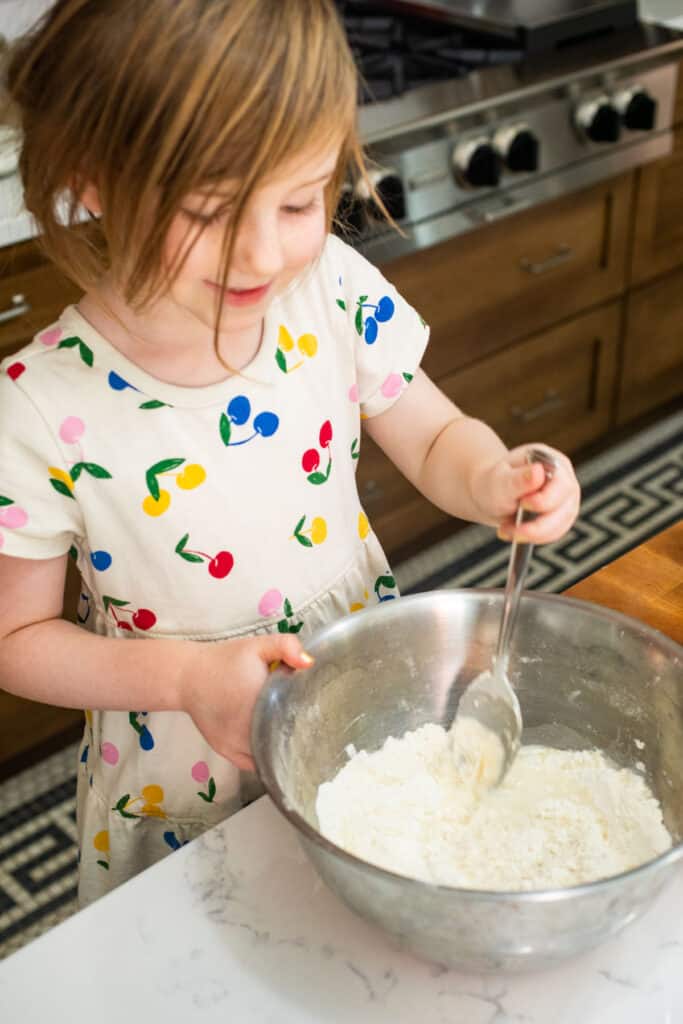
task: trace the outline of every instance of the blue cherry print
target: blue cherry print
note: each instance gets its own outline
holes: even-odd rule
[[[279,419],[277,415],[271,412],[266,411],[259,414],[254,420],[254,428],[257,433],[264,437],[270,437],[277,431],[279,424]]]
[[[112,565],[112,557],[110,553],[104,550],[92,551],[90,557],[93,567],[100,572],[105,571]]]
[[[357,306],[355,320],[356,329],[359,336],[363,336],[365,341],[369,345],[374,344],[378,336],[379,324],[388,322],[393,316],[395,311],[395,305],[392,299],[387,295],[382,296],[376,304],[367,301],[368,295],[361,295],[357,301]],[[367,308],[373,312],[365,316],[364,312]]]
[[[249,399],[244,395],[234,396],[227,407],[226,413],[221,414],[219,428],[221,437],[226,447],[230,446],[234,447],[246,444],[258,437],[268,438],[275,434],[279,426],[279,418],[274,412],[264,411],[257,414],[253,421],[253,433],[246,437],[237,440],[233,440],[233,428],[245,425],[251,417],[252,409]]]
[[[231,422],[237,425],[242,425],[249,420],[251,413],[251,405],[249,399],[244,395],[238,395],[231,400],[227,408],[227,414]]]
[[[122,391],[128,388],[135,390],[139,390],[136,388],[114,371],[110,371],[108,378],[109,387],[116,391]]]
[[[379,301],[376,308],[375,317],[378,322],[386,322],[392,318],[395,311],[395,305],[392,299],[388,296],[383,296]]]

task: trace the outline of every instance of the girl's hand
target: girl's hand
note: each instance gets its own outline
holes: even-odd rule
[[[472,484],[473,496],[488,518],[497,524],[500,540],[512,540],[514,535],[517,540],[532,543],[546,543],[559,539],[570,529],[578,514],[580,502],[580,487],[569,459],[563,454],[545,445],[523,445],[510,451],[500,460],[478,473]],[[526,454],[530,447],[541,448],[552,455],[558,465],[551,479],[547,477],[542,463],[526,463]],[[521,524],[515,531],[515,517],[519,503],[524,509],[537,513],[537,518]]]
[[[254,770],[255,766],[251,753],[250,733],[253,710],[259,693],[267,678],[273,662],[281,661],[295,669],[311,668],[313,658],[305,652],[300,640],[293,634],[272,634],[204,644],[193,643],[187,671],[181,685],[181,704],[211,747],[242,770]]]

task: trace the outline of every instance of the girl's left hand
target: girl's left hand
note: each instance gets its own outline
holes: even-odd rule
[[[497,525],[499,539],[512,540],[514,535],[517,540],[537,544],[558,540],[567,533],[577,517],[580,503],[580,487],[570,460],[562,453],[546,445],[523,445],[511,450],[499,461],[482,472],[474,483],[477,492],[475,496],[482,507],[488,510]],[[558,466],[551,477],[547,477],[542,463],[526,463],[526,455],[530,447],[540,448],[552,455]],[[515,531],[515,520],[517,509],[520,503],[524,509],[536,513],[537,518],[522,523]]]

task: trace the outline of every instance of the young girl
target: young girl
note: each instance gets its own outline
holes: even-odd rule
[[[366,174],[355,130],[356,72],[332,3],[322,0],[60,0],[13,57],[8,88],[22,111],[24,136],[21,164],[27,206],[38,220],[48,254],[84,288],[84,298],[4,364],[0,384],[0,680],[9,692],[65,706],[88,708],[79,779],[80,899],[85,904],[241,807],[252,763],[249,741],[251,710],[274,660],[302,670],[312,663],[302,644],[317,628],[366,602],[389,567],[358,499],[355,481],[361,425],[423,494],[453,515],[493,525],[508,539],[520,499],[540,516],[520,530],[527,541],[546,542],[565,534],[577,514],[579,489],[568,459],[556,452],[560,467],[551,482],[517,450],[509,452],[489,427],[457,410],[419,368],[429,330],[378,271],[329,232],[344,178]],[[71,554],[82,576],[81,628],[61,619],[66,562]],[[78,222],[83,206],[93,215],[89,229]]]

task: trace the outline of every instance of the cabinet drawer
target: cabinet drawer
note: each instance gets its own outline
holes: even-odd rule
[[[613,303],[531,338],[439,381],[440,388],[464,411],[489,423],[510,447],[523,443],[543,441],[570,453],[601,436],[611,425],[620,313],[619,304]],[[378,535],[389,554],[412,542],[448,517],[425,500],[370,440],[364,437],[358,472],[360,498]]]
[[[674,124],[683,124],[683,61],[678,64],[678,81],[674,112]]]
[[[66,305],[78,300],[82,293],[76,286],[57,271],[53,265],[46,262],[34,242],[14,247],[0,254],[0,359],[30,341],[34,334],[58,317]]]
[[[633,181],[629,174],[474,232],[386,265],[382,270],[432,327],[432,338],[423,367],[435,380],[558,321],[621,294],[625,286],[628,221]]]
[[[683,151],[683,126],[674,133],[674,148],[670,155],[641,169],[638,180],[633,253],[632,280],[637,284],[667,272],[683,263]]]
[[[631,293],[627,302],[626,333],[624,344],[617,415],[620,424],[683,394],[683,268]]]
[[[613,304],[578,317],[440,381],[440,388],[464,411],[485,421],[498,433],[509,447],[529,442],[544,441],[567,451],[572,451],[593,440],[608,428],[615,382],[619,317],[618,304]]]

